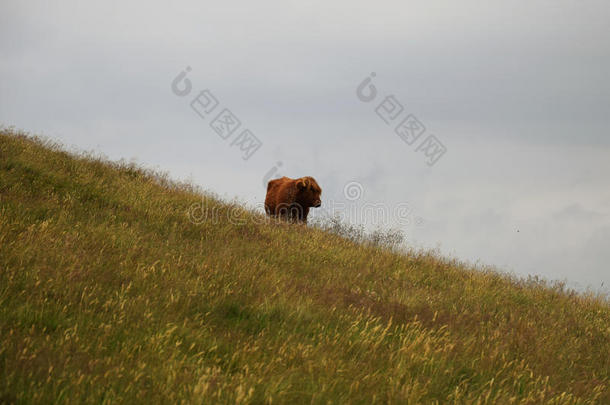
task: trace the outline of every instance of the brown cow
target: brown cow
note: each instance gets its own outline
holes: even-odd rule
[[[320,198],[322,190],[313,177],[304,177],[297,179],[291,179],[287,177],[282,178],[269,181],[267,191],[265,202],[265,210],[268,215],[285,219],[294,222],[301,222],[306,223],[310,207],[321,207],[321,202]]]

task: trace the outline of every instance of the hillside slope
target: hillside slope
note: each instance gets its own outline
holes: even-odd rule
[[[385,248],[356,243],[316,228],[265,222],[263,217],[129,165],[71,155],[50,144],[4,129],[0,135],[0,402],[119,403],[217,403],[427,403],[431,402],[532,403],[610,403],[610,306],[605,298],[582,295],[534,281],[515,280],[489,271],[478,271],[427,252],[396,254]],[[213,214],[199,224],[188,220],[194,206]]]

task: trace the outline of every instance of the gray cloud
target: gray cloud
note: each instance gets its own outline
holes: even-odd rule
[[[606,78],[610,67],[610,6],[604,1],[577,2],[564,0],[551,2],[434,2],[255,2],[207,3],[190,1],[174,6],[138,1],[92,3],[4,1],[0,7],[0,119],[2,123],[45,134],[84,149],[96,149],[113,158],[131,158],[191,180],[228,197],[236,196],[249,202],[263,201],[262,177],[280,160],[281,174],[289,176],[313,175],[321,182],[326,198],[340,198],[346,182],[359,181],[366,190],[361,203],[382,201],[392,205],[407,201],[425,224],[405,228],[411,243],[437,247],[466,260],[481,260],[521,274],[533,273],[598,287],[607,275],[608,256],[601,247],[610,242],[610,192],[607,175],[610,171],[610,83]],[[263,141],[263,147],[247,162],[188,107],[192,97],[178,98],[170,90],[170,81],[189,64],[194,90],[208,89]],[[373,111],[380,100],[392,93],[408,112],[416,115],[449,151],[433,168],[425,165],[423,155],[404,143]],[[356,86],[373,71],[379,99],[368,105],[355,98]]]

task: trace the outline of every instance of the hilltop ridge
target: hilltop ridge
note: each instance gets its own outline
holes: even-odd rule
[[[478,269],[423,251],[396,252],[381,245],[354,241],[316,227],[269,222],[256,213],[135,166],[66,152],[59,145],[4,128],[0,135],[0,402],[39,403],[178,403],[433,403],[610,403],[610,306],[605,298],[589,293],[579,293],[534,279],[525,280]],[[206,212],[215,211],[213,220],[192,221],[189,214],[196,203]]]

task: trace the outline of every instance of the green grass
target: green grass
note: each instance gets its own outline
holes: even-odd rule
[[[98,157],[66,153],[57,145],[7,129],[0,131],[0,402],[35,403],[434,403],[610,403],[610,306],[606,297],[565,290],[561,285],[522,279],[471,267],[423,250],[398,253],[383,244],[367,243],[315,227],[268,222],[263,216],[129,164],[108,162]],[[194,223],[188,219],[194,206],[214,213],[214,218]]]

